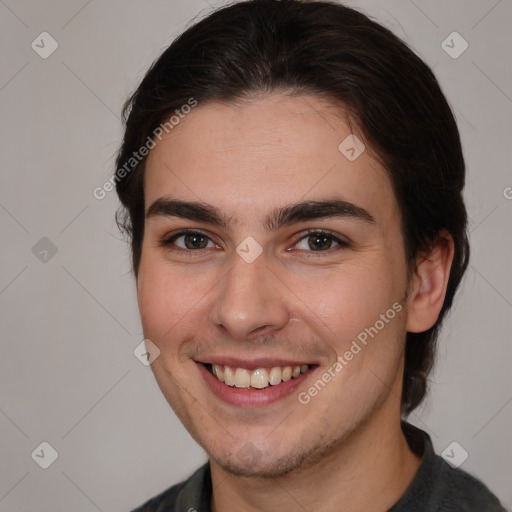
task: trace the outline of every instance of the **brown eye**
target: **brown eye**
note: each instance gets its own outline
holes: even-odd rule
[[[342,247],[349,247],[348,243],[327,232],[321,231],[313,231],[300,239],[296,246],[297,249],[304,250],[311,252],[325,252],[332,248],[337,246]]]
[[[165,247],[175,246],[179,250],[188,250],[192,251],[215,247],[217,246],[212,242],[208,236],[200,232],[194,231],[182,231],[162,241],[161,245]]]
[[[331,237],[324,235],[310,235],[308,238],[308,245],[310,249],[315,250],[327,250],[331,248],[333,241]]]
[[[186,234],[179,238],[183,238],[185,247],[188,249],[201,249],[206,248],[208,242],[208,238],[204,236],[200,235],[193,234]]]

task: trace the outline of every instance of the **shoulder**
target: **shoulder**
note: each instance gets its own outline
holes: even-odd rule
[[[497,498],[482,481],[463,470],[453,468],[439,456],[439,472],[441,488],[443,490],[440,502],[440,510],[463,512],[485,511],[486,512],[505,512],[505,509]]]
[[[387,512],[507,512],[499,500],[482,481],[459,468],[453,468],[439,456],[435,455],[429,462],[428,466],[423,464],[408,490],[395,506]]]
[[[157,512],[164,511],[172,512],[174,511],[177,497],[187,482],[184,481],[174,485],[148,501],[139,507],[133,510],[132,512]]]
[[[207,463],[195,471],[193,475],[186,480],[172,486],[149,500],[131,512],[179,512],[186,510],[194,509],[198,511],[208,510],[211,494],[211,484],[209,468],[209,464]]]
[[[412,511],[433,512],[507,512],[498,499],[481,480],[461,469],[453,467],[444,459],[435,453],[430,436],[425,432],[409,424],[403,423],[402,428],[412,451],[418,455],[422,455],[422,461],[413,480],[403,496],[388,512],[408,512]]]

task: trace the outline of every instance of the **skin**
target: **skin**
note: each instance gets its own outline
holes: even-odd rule
[[[434,325],[443,303],[454,247],[448,235],[427,255],[419,255],[416,273],[408,280],[398,206],[387,173],[369,147],[352,163],[337,148],[351,132],[365,140],[353,125],[351,129],[342,111],[317,97],[273,94],[234,104],[212,103],[198,106],[149,153],[145,176],[145,202],[147,210],[158,198],[205,202],[219,209],[229,221],[229,229],[204,222],[160,215],[147,217],[137,284],[138,299],[144,333],[162,352],[151,366],[161,391],[187,429],[210,456],[213,486],[212,511],[270,511],[292,506],[303,510],[344,511],[385,511],[398,500],[412,480],[421,460],[410,450],[399,426],[405,331],[421,332]],[[222,401],[208,388],[195,360],[221,355],[301,359],[318,365],[293,393],[278,402],[261,407],[238,407]],[[263,221],[272,210],[303,200],[343,199],[367,210],[375,222],[346,217],[302,221],[268,232]],[[298,392],[305,391],[332,366],[364,329],[370,327],[396,302],[403,308],[307,405],[297,401]],[[198,230],[206,237],[204,248],[190,250],[190,238],[179,238],[166,247],[160,242],[186,228]],[[254,262],[246,263],[235,250],[250,235],[263,249]],[[350,243],[347,248],[332,241],[316,244],[306,231],[323,229]]]

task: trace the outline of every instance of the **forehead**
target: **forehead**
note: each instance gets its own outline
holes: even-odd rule
[[[272,95],[238,103],[211,103],[197,106],[178,123],[150,152],[146,163],[145,180],[145,203],[147,208],[156,200],[163,197],[214,204],[241,222],[245,215],[264,214],[269,208],[304,200],[318,200],[335,197],[358,204],[378,218],[380,210],[396,210],[396,204],[387,173],[369,147],[357,145],[364,139],[356,126],[348,120],[341,109],[315,96],[300,96]]]

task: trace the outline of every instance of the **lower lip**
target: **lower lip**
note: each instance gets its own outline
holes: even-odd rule
[[[201,374],[212,392],[218,397],[229,404],[247,408],[264,406],[278,401],[293,393],[296,388],[301,385],[310,373],[314,372],[315,368],[311,368],[304,374],[300,374],[298,377],[274,386],[269,386],[263,389],[251,389],[232,387],[220,382],[217,378],[213,376],[203,363],[196,363]]]

